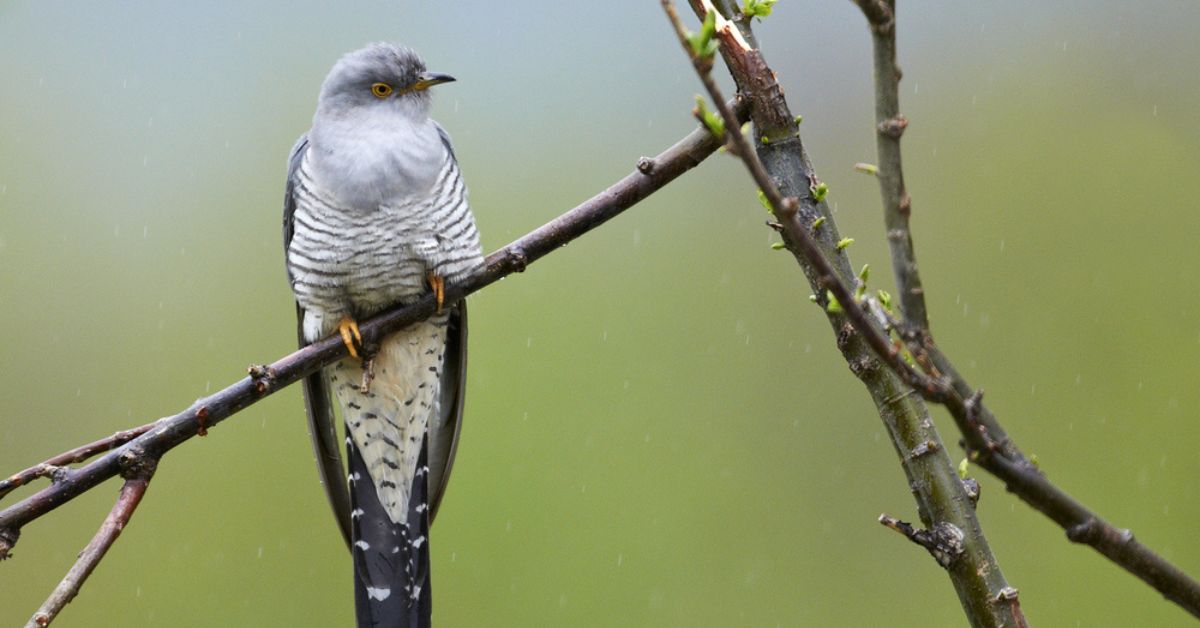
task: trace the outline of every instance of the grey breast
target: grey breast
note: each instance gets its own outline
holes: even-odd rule
[[[460,280],[478,268],[482,261],[479,236],[467,202],[467,191],[448,139],[442,134],[446,149],[440,171],[427,196],[404,197],[367,211],[343,206],[314,176],[310,157],[305,154],[295,173],[294,236],[287,256],[297,298],[306,311],[325,313],[323,331],[327,333],[341,314],[368,314],[386,306],[412,299],[427,291],[427,273],[433,272],[452,282]]]

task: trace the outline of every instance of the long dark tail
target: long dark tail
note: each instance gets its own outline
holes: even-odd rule
[[[351,442],[348,447],[352,517],[351,524],[356,616],[358,628],[390,628],[429,627],[431,623],[431,606],[427,447],[423,444],[413,482],[406,524],[396,524],[391,521],[381,504],[371,478],[355,445]]]

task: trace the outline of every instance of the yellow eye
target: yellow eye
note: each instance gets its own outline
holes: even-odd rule
[[[389,96],[393,93],[393,89],[389,84],[378,82],[371,85],[371,90],[374,95],[379,98],[385,98]]]

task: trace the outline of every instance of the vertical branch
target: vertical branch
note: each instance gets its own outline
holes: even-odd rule
[[[82,586],[128,523],[146,491],[153,472],[153,463],[142,466],[140,471],[131,474],[122,487],[117,501],[93,538],[81,553],[77,561],[46,600],[26,624],[26,628],[41,628],[49,625],[61,611],[77,594]]]
[[[909,224],[911,209],[911,199],[906,190],[902,168],[900,140],[909,122],[899,111],[899,84],[901,73],[896,61],[896,33],[893,0],[855,0],[865,13],[875,16],[872,26],[873,41],[877,151],[879,162],[878,177],[884,212],[884,217],[901,312],[908,328],[920,334],[928,333],[928,318],[923,288],[918,271]]]
[[[693,7],[706,23],[699,36],[687,33],[669,0],[661,2],[699,76],[724,121],[723,127],[731,152],[739,156],[780,222],[775,225],[807,276],[836,333],[838,345],[854,374],[867,386],[896,449],[917,502],[919,513],[927,528],[936,532],[939,564],[948,572],[972,626],[1022,626],[1026,624],[1014,589],[1007,584],[981,530],[972,505],[929,416],[927,405],[904,384],[910,383],[933,397],[945,397],[950,392],[941,381],[914,370],[901,358],[898,350],[874,323],[846,282],[854,276],[829,211],[818,189],[818,180],[802,147],[795,121],[771,70],[758,49],[751,47],[746,20],[731,20],[717,12],[712,0],[692,0]],[[711,75],[713,47],[708,38],[720,40],[720,50],[745,99],[749,99],[756,143],[750,146]]]
[[[1008,435],[982,399],[982,392],[972,388],[934,341],[928,321],[924,292],[917,270],[913,244],[908,225],[912,206],[902,176],[900,138],[908,122],[899,112],[899,81],[902,75],[896,63],[895,0],[854,0],[870,24],[874,48],[876,125],[880,188],[891,256],[904,319],[899,328],[917,359],[945,378],[953,393],[941,400],[953,416],[973,461],[1006,483],[1007,489],[1064,528],[1070,541],[1088,545],[1193,614],[1200,617],[1200,583],[1138,541],[1130,531],[1117,528],[1047,479]]]

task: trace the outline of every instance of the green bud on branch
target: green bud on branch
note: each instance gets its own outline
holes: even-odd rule
[[[696,106],[693,110],[693,114],[709,131],[717,141],[723,141],[725,132],[725,123],[723,118],[718,114],[708,109],[702,96],[696,94]]]
[[[760,21],[764,18],[770,15],[777,0],[745,0],[742,10],[742,13],[748,17],[757,17]]]
[[[865,294],[870,273],[870,268],[869,264],[865,264],[862,268],[858,275],[858,280],[855,292],[856,300],[861,300]]]
[[[827,290],[826,295],[827,300],[826,311],[830,313],[842,313],[844,310],[833,293]]]
[[[760,203],[768,212],[774,214],[774,209],[771,203],[763,191],[760,188],[757,192],[757,196]]]
[[[886,290],[880,289],[875,293],[880,303],[886,311],[891,312],[892,310],[892,296]]]
[[[707,14],[699,32],[697,33],[689,33],[686,38],[695,57],[702,60],[706,60],[711,59],[719,48],[719,42],[713,38],[716,32],[715,23],[715,12],[711,11]]]
[[[810,187],[810,191],[814,200],[819,203],[824,201],[827,196],[829,189],[827,183],[822,182]]]
[[[879,170],[877,165],[859,162],[854,165],[854,170],[861,173],[874,176],[877,175]]]

